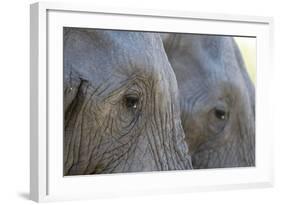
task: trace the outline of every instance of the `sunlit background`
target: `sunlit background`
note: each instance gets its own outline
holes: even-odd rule
[[[246,68],[253,83],[256,85],[256,38],[244,37],[235,37],[235,41],[236,41],[239,47],[243,57]]]

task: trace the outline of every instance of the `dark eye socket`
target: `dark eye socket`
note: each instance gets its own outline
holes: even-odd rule
[[[220,120],[226,120],[227,116],[227,115],[226,111],[221,109],[215,108],[214,113],[215,117]]]
[[[125,106],[129,109],[138,109],[139,105],[139,97],[134,95],[128,95],[124,97],[124,102]]]

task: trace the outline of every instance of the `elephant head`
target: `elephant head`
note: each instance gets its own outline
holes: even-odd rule
[[[72,28],[64,28],[64,143],[64,175],[75,175],[105,173],[136,172],[141,171],[180,170],[192,168],[184,133],[181,125],[177,83],[176,78],[167,58],[160,35],[153,33],[116,31]]]
[[[239,50],[233,38],[224,36],[199,35],[187,34],[168,34],[162,36],[167,55],[172,66],[175,72],[178,83],[180,96],[181,117],[184,130],[187,136],[186,140],[189,145],[189,150],[194,168],[211,168],[232,167],[255,166],[255,90],[246,70]]]

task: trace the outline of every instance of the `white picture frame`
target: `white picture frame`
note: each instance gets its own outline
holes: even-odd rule
[[[30,14],[30,66],[31,72],[30,95],[30,117],[31,121],[30,136],[30,198],[36,202],[57,200],[88,199],[103,197],[124,196],[144,194],[171,193],[180,192],[259,187],[268,187],[273,185],[273,134],[270,125],[271,113],[266,111],[263,107],[270,107],[271,103],[267,97],[271,87],[270,79],[273,71],[272,61],[273,31],[273,19],[269,17],[242,16],[206,13],[128,9],[122,8],[98,8],[93,5],[61,3],[53,3],[39,2],[31,5]],[[62,37],[62,30],[63,26],[78,27],[133,30],[164,31],[249,36],[257,36],[257,70],[256,103],[256,166],[249,168],[235,168],[204,170],[197,170],[105,175],[89,176],[63,177],[62,170],[62,92]]]

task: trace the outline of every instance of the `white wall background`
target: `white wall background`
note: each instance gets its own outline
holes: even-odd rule
[[[0,130],[1,132],[0,137],[2,141],[0,145],[0,204],[31,204],[32,202],[28,200],[29,186],[29,4],[36,1],[22,0],[11,0],[9,1],[1,2],[0,10],[0,65]],[[275,59],[275,73],[271,75],[275,85],[275,94],[270,100],[274,101],[274,121],[272,121],[272,128],[275,134],[275,188],[227,191],[198,193],[189,193],[185,194],[137,197],[77,202],[67,202],[67,204],[148,204],[226,204],[281,204],[281,142],[281,131],[277,129],[281,127],[281,120],[277,117],[281,115],[280,109],[281,95],[281,64],[280,60],[281,46],[281,14],[280,7],[277,0],[264,0],[256,1],[234,0],[230,1],[220,0],[205,1],[201,0],[195,0],[191,1],[185,0],[141,0],[95,0],[99,6],[158,9],[167,10],[180,10],[206,12],[224,13],[250,15],[273,16],[275,23],[274,33],[275,39],[274,45]]]

